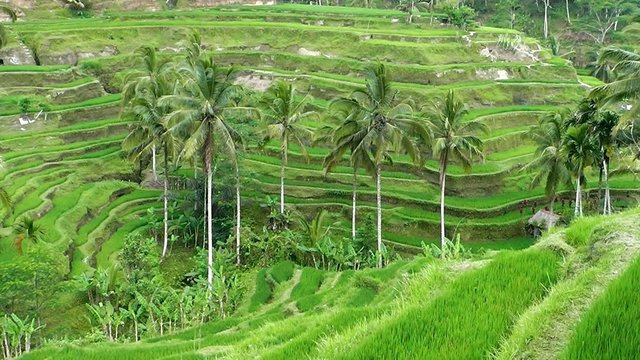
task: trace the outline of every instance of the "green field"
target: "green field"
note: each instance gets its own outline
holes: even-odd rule
[[[620,328],[634,319],[632,291],[639,263],[619,249],[635,255],[639,233],[634,222],[640,195],[635,169],[625,158],[612,158],[612,206],[617,213],[609,225],[602,217],[586,217],[537,241],[525,228],[530,217],[549,205],[544,186],[531,187],[533,174],[521,169],[536,157],[536,145],[526,133],[551,112],[570,112],[600,82],[549,50],[546,43],[510,29],[474,26],[471,32],[433,22],[428,12],[408,24],[401,10],[284,4],[273,6],[223,6],[204,9],[141,11],[96,11],[91,18],[73,17],[49,5],[26,11],[27,20],[4,24],[10,36],[9,51],[18,42],[37,54],[38,65],[0,65],[0,185],[12,198],[11,210],[1,209],[0,265],[22,258],[22,254],[44,248],[59,259],[64,290],[47,306],[42,305],[43,336],[61,341],[22,357],[26,359],[171,359],[264,358],[268,359],[521,358],[609,359],[631,357],[638,339],[636,328]],[[279,79],[293,84],[309,109],[324,115],[301,122],[310,133],[342,121],[328,116],[332,99],[364,87],[366,66],[379,62],[386,66],[400,97],[423,106],[453,90],[469,108],[463,122],[478,121],[490,130],[475,133],[484,143],[484,159],[474,159],[470,169],[454,161],[447,168],[445,231],[449,237],[457,235],[468,252],[462,259],[440,260],[422,254],[428,246],[440,244],[439,160],[425,153],[425,161],[416,165],[407,154],[393,152],[381,170],[382,236],[393,257],[385,269],[332,270],[322,256],[295,243],[285,262],[249,264],[236,275],[240,296],[232,301],[237,310],[221,319],[182,330],[175,321],[161,337],[149,330],[140,343],[91,345],[70,343],[98,326],[88,323],[87,294],[74,288],[78,276],[121,270],[120,255],[132,232],[158,236],[162,215],[162,182],[152,177],[150,152],[137,159],[121,148],[136,122],[122,113],[123,87],[130,71],[144,67],[135,51],[145,44],[157,49],[159,59],[178,63],[186,56],[185,39],[196,29],[202,38],[202,50],[220,65],[235,67],[234,83],[242,86],[252,101]],[[323,160],[332,149],[330,142],[306,140],[306,150],[291,142],[284,176],[286,208],[307,221],[327,209],[328,237],[337,242],[350,239],[353,171],[346,156],[329,174],[323,168]],[[264,127],[259,119],[249,117],[237,123],[247,139],[239,162],[244,233],[249,227],[257,239],[270,230],[269,199],[279,199],[282,143],[277,139],[262,145],[258,140]],[[172,239],[169,257],[160,265],[163,273],[177,289],[191,276],[205,239],[200,226],[189,237]],[[201,201],[201,176],[201,166],[177,156],[170,160],[170,203],[179,209],[180,201]],[[360,168],[356,173],[359,233],[376,235],[371,220],[376,211],[376,184],[371,174]],[[585,214],[602,214],[597,165],[586,168]],[[213,190],[221,213],[233,203],[227,165],[220,159]],[[573,220],[574,185],[560,185],[555,208],[563,225]],[[232,246],[233,215],[220,222],[214,241],[219,248]],[[43,230],[42,240],[26,239],[13,228],[28,217]],[[518,35],[530,53],[500,49],[501,39]],[[250,250],[278,257],[278,249],[258,242]],[[627,239],[607,249],[607,234]],[[302,266],[293,260],[306,256],[317,267]],[[158,148],[158,171],[161,175],[164,157]],[[582,303],[568,303],[577,294],[585,295]],[[596,329],[607,329],[607,337],[595,337]],[[591,281],[598,281],[599,289],[587,289]],[[278,246],[290,246],[284,234]],[[180,227],[177,214],[171,232]],[[547,332],[561,330],[556,340]],[[1,304],[14,309],[12,299]]]

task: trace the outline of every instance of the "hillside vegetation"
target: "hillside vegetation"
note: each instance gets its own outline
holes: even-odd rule
[[[590,218],[566,229],[549,235],[528,250],[491,253],[469,259],[453,259],[446,261],[420,256],[410,261],[399,261],[382,270],[321,272],[316,284],[314,269],[298,268],[291,272],[289,265],[277,264],[254,278],[253,297],[242,305],[234,316],[168,336],[150,339],[139,344],[49,347],[32,353],[24,359],[176,359],[239,358],[256,357],[272,359],[295,358],[332,359],[463,358],[540,358],[596,359],[606,351],[612,359],[634,357],[638,331],[634,311],[637,297],[632,289],[639,264],[637,255],[640,248],[639,214],[636,210],[611,217]],[[604,325],[607,331],[590,340]],[[257,295],[265,289],[271,293],[268,297]],[[608,347],[609,341],[615,341],[616,347]]]
[[[589,92],[605,83],[577,69],[546,42],[514,29],[448,23],[447,14],[424,12],[410,21],[402,10],[296,5],[244,6],[148,11],[104,10],[71,15],[50,4],[25,10],[19,21],[3,25],[0,73],[0,215],[0,332],[5,359],[45,346],[23,357],[36,359],[339,358],[595,358],[597,353],[623,358],[633,351],[634,327],[619,327],[637,314],[624,305],[632,302],[638,238],[637,123],[628,94],[619,102],[599,103]],[[365,123],[369,143],[342,143],[343,133]],[[535,214],[557,214],[557,228],[529,219]],[[639,73],[623,68],[615,72],[623,83]],[[593,328],[609,328],[607,336],[593,340]],[[607,348],[608,338],[620,343],[615,349]],[[626,58],[638,62],[637,54],[623,52]],[[379,126],[388,131],[372,141]],[[457,128],[447,133],[446,127],[455,121]]]

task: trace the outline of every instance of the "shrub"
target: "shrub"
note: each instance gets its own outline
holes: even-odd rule
[[[295,268],[295,264],[290,261],[282,261],[270,267],[269,273],[275,282],[279,283],[279,284],[284,282],[292,278]]]
[[[379,292],[379,291],[382,286],[382,282],[380,280],[358,273],[354,278],[354,285],[361,289],[368,289],[375,293]]]

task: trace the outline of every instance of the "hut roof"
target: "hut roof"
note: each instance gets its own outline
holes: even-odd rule
[[[528,220],[528,224],[532,225],[537,224],[544,225],[548,228],[552,227],[560,220],[560,216],[547,210],[541,209]]]

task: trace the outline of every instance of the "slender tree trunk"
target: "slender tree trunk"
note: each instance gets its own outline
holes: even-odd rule
[[[285,168],[287,161],[288,145],[286,136],[283,140],[282,159],[281,163],[280,180],[280,185],[281,189],[280,194],[280,214],[284,214],[285,199],[284,197],[285,193],[284,182],[285,172]]]
[[[547,39],[548,37],[548,9],[550,5],[550,0],[543,0],[544,12],[544,23],[543,28],[544,38]]]
[[[574,217],[580,217],[582,212],[582,208],[581,189],[581,171],[578,172],[578,173],[576,185],[576,196],[575,200]]]
[[[355,243],[356,237],[356,213],[357,209],[356,205],[357,195],[357,170],[358,169],[354,168],[353,176],[352,193],[353,191],[352,198],[352,241],[354,241]]]
[[[381,167],[378,163],[376,166],[376,191],[377,213],[377,236],[378,264],[378,268],[382,268],[383,264],[382,251],[382,220],[381,197]]]
[[[604,214],[607,215],[612,213],[611,202],[610,191],[609,187],[608,174],[608,162],[605,157],[603,161],[603,165],[605,181],[605,189],[604,210]]]
[[[239,166],[236,160],[236,259],[237,265],[240,265],[241,260],[240,256],[241,236],[241,202],[240,185],[240,181]]]
[[[169,175],[168,172],[168,148],[167,144],[163,144],[164,160],[164,169],[163,192],[163,223],[164,227],[163,246],[162,256],[161,259],[164,259],[167,253],[169,237],[168,230],[168,180]]]
[[[603,176],[604,170],[602,166],[599,166],[599,173],[598,186],[597,201],[598,205],[600,204],[602,197],[602,188]],[[604,160],[603,163],[604,165]]]
[[[440,172],[439,176],[440,190],[440,215],[441,245],[441,249],[444,257],[444,251],[446,244],[445,219],[445,199],[446,177],[446,170],[448,159],[448,153],[445,152],[440,160]]]
[[[138,324],[137,319],[134,319],[134,331],[135,341],[138,342],[139,340]]]
[[[205,141],[205,164],[207,176],[207,188],[206,192],[207,194],[206,208],[207,220],[206,218],[207,226],[207,247],[208,251],[207,266],[207,283],[208,281],[207,292],[208,300],[211,301],[213,294],[213,240],[212,207],[212,180],[213,174],[212,169],[213,153],[213,142],[210,125],[207,130],[207,135]]]
[[[208,225],[206,220],[207,218],[207,194],[206,187],[203,192],[203,230],[202,249],[205,250],[206,248],[206,240],[205,235],[207,232]],[[203,172],[206,177],[207,171],[206,161],[205,161],[203,157]]]
[[[433,14],[433,8],[435,0],[431,0],[429,4],[430,20],[430,25],[432,25],[434,17]]]
[[[569,0],[565,0],[566,10],[567,20],[568,24],[571,24],[571,20],[569,6]]]
[[[158,180],[156,167],[156,148],[155,144],[152,144],[152,170],[154,181],[156,181]]]

